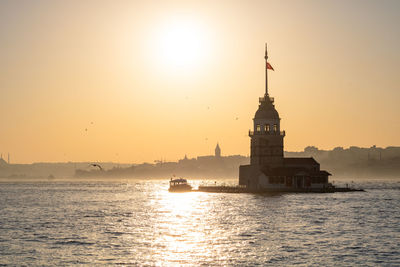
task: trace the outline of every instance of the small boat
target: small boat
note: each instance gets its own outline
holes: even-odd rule
[[[192,187],[188,184],[186,179],[178,178],[180,179],[172,179],[172,177],[169,183],[170,184],[169,191],[170,192],[190,192],[192,191]]]

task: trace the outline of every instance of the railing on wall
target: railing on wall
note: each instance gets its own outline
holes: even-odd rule
[[[266,101],[265,95],[264,97],[259,97],[259,102],[262,102]],[[269,100],[273,103],[274,102],[274,98],[273,97],[269,97]]]
[[[250,129],[249,134],[249,136],[260,135],[276,135],[285,136],[285,131],[271,131],[267,132],[263,131],[251,131]]]

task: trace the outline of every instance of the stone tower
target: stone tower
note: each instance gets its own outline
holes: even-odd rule
[[[250,165],[260,165],[271,168],[278,167],[283,165],[283,140],[285,135],[285,131],[280,131],[280,120],[279,115],[274,105],[274,99],[268,95],[268,74],[267,70],[272,68],[267,61],[268,58],[267,53],[267,45],[265,51],[266,77],[266,91],[264,97],[259,98],[259,106],[256,112],[253,120],[254,126],[253,131],[249,131],[249,135],[251,139],[251,154]]]
[[[259,105],[257,110],[253,119],[254,127],[249,133],[251,140],[251,149],[250,164],[239,166],[239,185],[246,187],[248,191],[261,192],[323,192],[329,186],[328,179],[329,173],[325,171],[321,171],[319,163],[312,158],[284,158],[284,142],[285,132],[280,130],[280,117],[274,105],[274,99],[269,96],[268,89],[268,69],[274,70],[268,62],[267,47],[265,49],[265,68],[266,72],[265,95],[259,99]]]

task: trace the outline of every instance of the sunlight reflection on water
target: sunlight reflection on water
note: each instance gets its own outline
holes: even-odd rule
[[[398,248],[400,241],[400,204],[399,183],[368,182],[363,184],[371,188],[366,192],[323,194],[290,194],[276,195],[189,193],[171,193],[167,191],[168,181],[97,182],[1,183],[0,192],[0,264],[35,265],[111,264],[164,266],[185,265],[290,265],[294,264],[315,265],[378,265],[384,263],[391,265],[400,264]]]
[[[208,209],[204,198],[204,194],[200,193],[169,193],[166,191],[162,191],[158,198],[154,200],[153,205],[160,206],[160,212],[156,218],[154,227],[157,234],[155,243],[160,244],[164,247],[160,254],[158,264],[162,264],[162,262],[174,262],[178,263],[182,261],[189,261],[193,250],[205,256],[209,255],[211,252],[210,248],[206,246],[199,246],[199,244],[203,244],[206,239],[203,227],[202,220],[206,215],[209,209]],[[160,251],[154,251],[155,255]]]

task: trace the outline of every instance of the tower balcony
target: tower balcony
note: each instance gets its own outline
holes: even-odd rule
[[[267,135],[265,136],[276,135],[285,136],[285,131],[268,131],[270,132],[262,131],[253,131],[249,130],[249,136],[251,137],[256,136]]]
[[[273,97],[269,97],[263,96],[265,97],[259,97],[259,101],[260,103],[265,102],[268,98],[270,102],[273,103],[274,103],[274,98]]]

